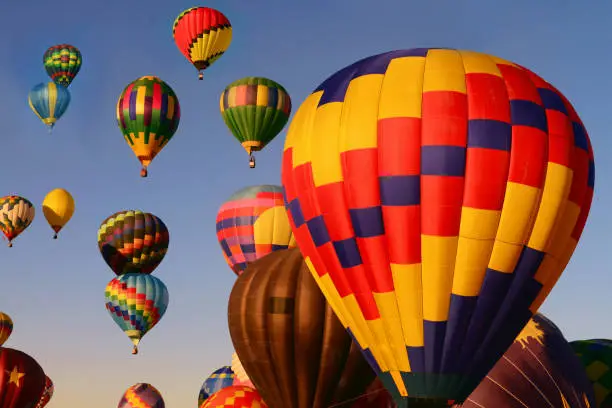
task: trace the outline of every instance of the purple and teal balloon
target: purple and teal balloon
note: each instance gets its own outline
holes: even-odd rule
[[[198,398],[198,407],[200,407],[209,397],[222,389],[233,385],[235,374],[230,366],[223,366],[212,373],[204,382],[200,390]]]

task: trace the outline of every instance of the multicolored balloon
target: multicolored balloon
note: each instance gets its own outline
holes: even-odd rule
[[[26,198],[15,195],[11,195],[0,198],[0,229],[8,241],[8,246],[13,247],[12,241],[18,236],[30,225],[34,218],[35,214],[35,209],[32,203],[28,200]]]
[[[106,308],[115,322],[131,340],[134,346],[131,354],[137,354],[140,341],[161,319],[166,312],[169,301],[169,295],[166,287],[163,282],[154,276],[138,273],[128,273],[115,278],[109,282],[105,290]]]
[[[141,177],[147,177],[147,169],[151,162],[173,137],[180,123],[180,106],[177,96],[169,85],[157,77],[153,76],[143,76],[130,83],[123,91],[120,96],[116,107],[117,123],[127,142],[142,165]]]
[[[155,387],[150,384],[144,383],[137,383],[126,390],[119,403],[117,408],[165,408],[165,403],[159,391]]]
[[[47,376],[45,378],[45,385],[43,393],[40,398],[35,408],[44,408],[49,402],[52,398],[54,393],[54,385],[51,379]]]
[[[234,379],[232,385],[242,385],[254,388],[254,386],[247,374],[239,359],[238,355],[234,352],[232,355],[231,364],[231,368],[234,373]]]
[[[290,221],[299,247],[319,285],[340,320],[356,338],[377,374],[401,407],[408,403],[408,396],[435,399],[443,407],[450,400],[463,402],[492,368],[549,294],[571,257],[585,225],[593,196],[594,176],[593,152],[586,130],[571,104],[558,90],[531,71],[497,57],[469,51],[425,48],[395,51],[369,57],[341,70],[323,82],[299,107],[288,130],[282,166],[282,179]]]
[[[258,185],[244,188],[234,193],[220,208],[217,215],[216,224],[217,237],[222,249],[224,258],[232,270],[238,275],[246,268],[247,264],[256,260],[274,251],[285,249],[296,246],[284,205],[283,192],[281,186],[267,185]]]
[[[244,386],[229,386],[221,390],[214,394],[201,405],[200,408],[268,408],[268,406],[256,390],[252,388]]]
[[[13,349],[0,347],[0,408],[15,408],[34,407],[37,403],[45,388],[45,373],[37,361],[30,356],[20,351]]]
[[[169,244],[169,232],[162,220],[155,215],[137,210],[128,210],[118,212],[106,218],[99,227],[98,234],[98,247],[105,261],[112,270],[118,275],[129,273],[138,273],[149,274],[154,271],[166,255]]]
[[[594,389],[596,405],[592,408],[612,408],[612,340],[606,339],[591,339],[589,340],[580,340],[571,342],[570,344],[576,354],[584,367],[587,375]]]
[[[252,153],[261,150],[279,134],[288,121],[291,111],[291,99],[284,87],[272,80],[260,77],[247,77],[229,84],[221,94],[220,103],[221,114],[227,126],[249,155],[251,169],[255,167],[255,160]]]
[[[557,326],[541,314],[536,314],[523,329],[503,356],[462,405],[455,408],[490,408],[511,407],[592,408],[596,408],[593,389],[581,364],[567,341]]]
[[[224,366],[214,371],[203,383],[198,396],[198,407],[200,407],[211,395],[224,388],[233,385],[234,375],[232,368],[228,366]]]
[[[45,218],[55,233],[53,238],[57,240],[57,235],[60,231],[72,217],[74,212],[75,206],[74,200],[70,193],[64,189],[58,188],[49,192],[45,197],[42,204]]]
[[[203,71],[220,58],[229,47],[232,39],[232,27],[227,17],[217,10],[206,7],[192,7],[180,13],[173,23],[173,37],[176,44],[180,51],[187,59],[198,71],[198,79],[203,80]]]
[[[30,91],[28,97],[28,102],[30,107],[43,123],[49,127],[50,133],[55,124],[63,115],[69,106],[71,98],[69,91],[65,87],[56,85],[53,81],[46,84],[41,83],[34,86]]]
[[[0,311],[0,346],[2,346],[8,339],[12,333],[13,329],[13,322],[9,315]]]
[[[82,56],[79,50],[74,46],[66,44],[61,44],[50,47],[44,54],[43,61],[45,69],[50,78],[57,84],[66,87],[70,85],[80,70],[82,63]]]

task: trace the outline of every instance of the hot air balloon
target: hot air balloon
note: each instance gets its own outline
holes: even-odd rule
[[[228,310],[229,331],[237,354],[249,377],[270,408],[326,408],[347,402],[364,393],[368,385],[374,381],[375,374],[334,314],[315,283],[298,248],[272,253],[250,264],[238,278],[230,294]]]
[[[199,407],[201,408],[268,408],[268,406],[256,390],[246,386],[229,386],[221,390],[214,394]]]
[[[494,408],[519,406],[524,407],[575,408],[596,408],[593,389],[580,362],[575,356],[571,347],[557,326],[541,314],[536,314],[527,324],[504,355],[461,406],[463,408]]]
[[[229,48],[232,38],[232,27],[227,17],[220,12],[214,9],[206,7],[192,7],[180,13],[173,23],[173,37],[176,44],[180,51],[187,59],[198,71],[198,76],[199,80],[203,79],[203,71],[223,55],[225,51]]]
[[[198,407],[200,407],[211,395],[224,388],[233,385],[234,373],[230,366],[224,366],[214,371],[204,382],[200,390],[198,398]]]
[[[256,77],[247,77],[229,84],[221,94],[220,103],[221,114],[227,126],[249,155],[250,168],[255,168],[255,160],[252,153],[261,150],[279,134],[288,121],[291,111],[291,98],[285,89],[275,81],[266,78]]]
[[[13,349],[0,347],[0,408],[17,408],[34,407],[42,394],[45,386],[45,373],[39,364],[30,356],[20,351]]]
[[[221,246],[225,260],[233,271],[239,275],[249,262],[252,262],[274,251],[297,246],[291,231],[284,204],[281,186],[267,185],[259,185],[244,188],[234,193],[220,208],[217,215],[216,225],[217,237]]]
[[[29,93],[28,98],[29,105],[33,112],[40,118],[43,123],[49,127],[50,133],[57,120],[61,118],[67,109],[71,99],[70,93],[65,87],[56,85],[53,81],[46,84],[41,83],[34,86]]]
[[[12,240],[18,236],[30,225],[34,218],[35,214],[35,210],[33,204],[28,200],[22,197],[14,195],[11,195],[0,198],[0,228],[4,234],[8,241],[8,246],[12,248]]]
[[[591,339],[589,340],[580,340],[571,342],[570,344],[586,370],[587,376],[592,384],[594,391],[596,404],[591,408],[612,408],[612,340],[604,339]]]
[[[166,226],[161,219],[154,215],[137,210],[127,210],[115,213],[104,220],[98,229],[98,247],[105,261],[118,276],[127,273],[139,273],[150,274],[160,264],[167,252],[169,243],[169,233]]]
[[[13,329],[13,322],[9,315],[8,315],[0,311],[0,346],[2,346],[8,339],[12,333]]]
[[[45,197],[43,201],[43,212],[47,221],[55,233],[53,238],[56,239],[59,232],[71,218],[74,212],[74,200],[70,193],[64,189],[58,188],[49,192]]]
[[[118,405],[118,408],[165,408],[165,403],[159,391],[155,387],[150,384],[144,383],[139,383],[132,386],[126,390]]]
[[[138,354],[138,346],[142,338],[148,332],[160,321],[166,311],[169,301],[169,295],[166,287],[162,281],[151,275],[136,273],[127,273],[115,278],[109,282],[105,290],[106,308],[115,322],[131,340],[134,346],[131,354]]]
[[[233,385],[242,385],[254,388],[254,386],[250,380],[235,351],[232,355],[231,368],[234,373]]]
[[[51,379],[47,376],[45,378],[45,386],[42,394],[35,408],[44,408],[49,402],[53,396],[54,390],[54,385]]]
[[[133,81],[124,89],[119,98],[116,109],[118,125],[122,132],[125,139],[142,165],[141,177],[147,177],[147,167],[172,138],[178,128],[180,120],[180,105],[176,95],[170,86],[156,76],[144,76]]]
[[[400,407],[407,406],[408,396],[445,407],[449,400],[464,401],[512,342],[546,298],[571,257],[587,219],[593,193],[594,179],[593,153],[587,133],[573,107],[559,91],[529,70],[499,58],[474,52],[443,49],[412,49],[395,51],[369,57],[341,70],[323,82],[299,107],[288,130],[282,164],[282,179],[290,221],[298,244],[320,288]]]
[[[66,44],[61,44],[50,47],[44,54],[43,59],[44,66],[46,71],[49,76],[55,83],[64,87],[68,87],[74,79],[80,70],[82,62],[82,56],[79,50],[74,46]]]

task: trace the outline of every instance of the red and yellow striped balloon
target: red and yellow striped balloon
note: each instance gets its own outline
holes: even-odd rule
[[[8,339],[12,333],[13,329],[13,322],[9,315],[8,315],[0,311],[0,346],[2,346]]]

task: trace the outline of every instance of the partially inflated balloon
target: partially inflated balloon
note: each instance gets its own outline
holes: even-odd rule
[[[141,177],[147,177],[147,167],[172,138],[178,128],[180,120],[180,105],[176,95],[170,86],[156,76],[144,76],[130,83],[122,92],[117,103],[116,110],[117,123],[127,142],[142,165]]]
[[[198,400],[198,407],[202,405],[204,401],[208,399],[211,395],[224,388],[233,385],[234,373],[230,366],[224,366],[214,371],[203,383],[199,393]]]
[[[34,86],[29,93],[28,98],[29,105],[32,110],[45,125],[49,126],[49,132],[53,128],[58,119],[60,119],[68,108],[71,98],[69,91],[63,86],[59,86],[53,82],[46,83],[48,84],[41,83]]]
[[[239,359],[237,354],[234,352],[232,355],[231,366],[233,373],[234,371],[234,376],[233,385],[241,385],[248,386],[254,388],[254,386],[250,380]]]
[[[232,270],[239,275],[248,264],[274,251],[285,249],[296,246],[284,205],[282,189],[280,186],[268,185],[259,185],[244,188],[234,193],[220,208],[217,215],[216,225],[217,237],[222,249],[224,257]]]
[[[294,248],[272,253],[250,264],[236,281],[229,298],[228,315],[229,329],[233,345],[249,377],[270,408],[324,408],[346,404],[364,393],[369,384],[373,382],[376,376],[325,300],[310,273],[298,248]]]
[[[412,49],[395,51],[369,57],[343,69],[324,81],[299,107],[288,130],[282,166],[282,179],[290,220],[299,247],[319,285],[338,317],[360,344],[369,361],[400,406],[405,406],[408,397],[436,399],[442,407],[450,400],[463,401],[471,393],[542,304],[569,261],[585,225],[593,195],[594,177],[593,154],[587,132],[572,106],[560,92],[531,71],[500,58],[474,52],[443,49]]]
[[[82,56],[79,50],[74,46],[66,44],[61,44],[50,47],[45,53],[43,57],[43,61],[45,69],[50,78],[57,84],[66,87],[68,87],[74,79],[80,70],[82,62]]]
[[[106,308],[115,322],[131,340],[134,345],[132,354],[137,354],[139,344],[143,336],[153,328],[161,319],[166,311],[169,301],[169,295],[166,287],[162,281],[151,275],[135,273],[127,273],[111,280],[108,284],[105,291]]]
[[[291,99],[286,90],[278,83],[270,79],[259,77],[248,77],[236,81],[228,85],[220,96],[220,108],[223,119],[234,136],[241,144],[249,155],[251,168],[255,168],[255,161],[251,153],[261,150],[277,136],[286,124],[291,112]]]
[[[592,339],[590,340],[580,340],[571,342],[570,344],[586,370],[587,375],[594,389],[597,408],[612,408],[612,340],[604,339]]]
[[[8,241],[8,246],[12,248],[12,240],[18,236],[30,225],[34,218],[35,214],[35,209],[32,203],[25,198],[15,195],[11,195],[0,198],[0,228]]]
[[[126,390],[118,405],[118,408],[165,408],[165,403],[159,391],[152,385],[145,383],[139,383],[132,386]]]
[[[203,71],[223,55],[226,50],[228,49],[232,39],[232,27],[227,17],[217,10],[206,7],[192,7],[182,12],[175,20],[173,27],[173,37],[176,44],[180,51],[187,59],[199,71],[199,80],[203,79]]]
[[[504,355],[461,406],[467,408],[539,407],[560,408],[596,408],[593,389],[584,370],[569,344],[557,326],[541,314],[536,314],[524,328]]]
[[[45,386],[45,373],[39,364],[30,356],[20,351],[9,348],[4,348],[0,347],[0,408],[27,408],[34,407],[42,394]]]
[[[49,402],[53,396],[54,392],[54,385],[51,379],[47,376],[45,378],[45,386],[42,394],[35,408],[44,408]]]
[[[8,315],[0,311],[0,346],[2,346],[8,339],[12,333],[13,329],[13,322],[9,315]]]
[[[268,408],[268,405],[264,401],[257,391],[252,388],[244,386],[230,386],[221,390],[214,394],[199,407],[202,408]]]
[[[75,207],[74,200],[70,193],[64,189],[58,188],[49,192],[45,197],[43,201],[43,212],[46,219],[49,224],[54,231],[54,239],[56,239],[59,232],[71,218],[74,212]]]
[[[128,210],[115,213],[104,220],[98,230],[98,247],[105,261],[118,276],[127,273],[139,273],[150,274],[160,264],[167,252],[169,243],[169,232],[162,220],[155,215],[137,210]]]

